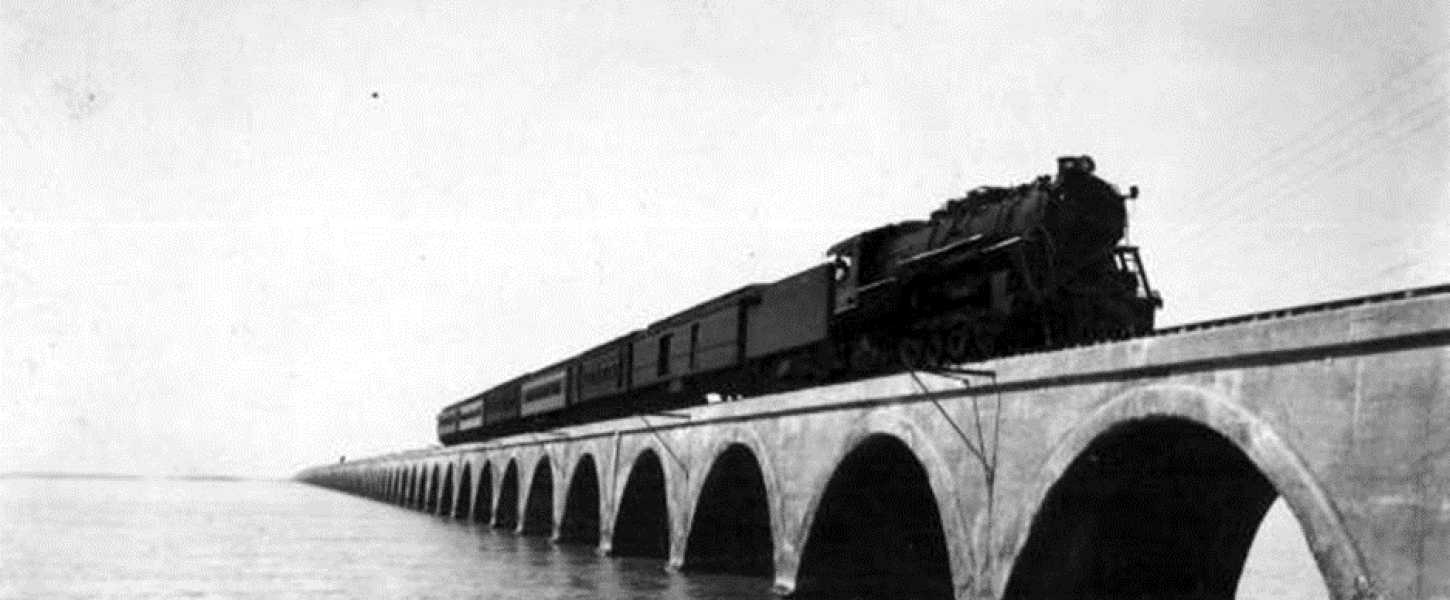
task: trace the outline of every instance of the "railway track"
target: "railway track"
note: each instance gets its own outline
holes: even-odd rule
[[[1352,297],[1328,301],[1274,309],[1159,328],[1147,333],[1128,337],[1102,339],[1075,344],[1053,346],[997,356],[993,359],[1035,355],[1077,348],[1084,348],[1112,343],[1169,336],[1218,329],[1242,324],[1263,322],[1348,308],[1371,305],[1422,297],[1450,294],[1450,283],[1446,283]]]
[[[1161,328],[1141,337],[1157,337],[1213,329],[1246,323],[1272,320],[1347,308],[1377,304],[1400,300],[1445,294],[1450,294],[1450,284],[1420,287],[1297,306],[1270,310]]]

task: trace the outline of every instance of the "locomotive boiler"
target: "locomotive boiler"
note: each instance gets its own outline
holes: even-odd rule
[[[1060,157],[1056,172],[1015,187],[980,187],[947,202],[925,219],[892,224],[859,233],[828,248],[827,261],[774,282],[746,285],[532,373],[527,373],[445,408],[437,418],[440,441],[449,444],[704,403],[709,399],[746,397],[906,370],[926,370],[1003,355],[1081,344],[1149,332],[1162,301],[1149,285],[1137,248],[1122,244],[1127,225],[1126,201],[1138,194],[1135,187],[1126,195],[1097,176],[1090,156]]]
[[[980,187],[946,203],[926,220],[897,223],[858,234],[830,248],[837,281],[834,303],[839,351],[853,369],[877,370],[894,366],[927,367],[1037,348],[1068,345],[1150,331],[1161,301],[1148,285],[1136,247],[1118,245],[1126,232],[1126,196],[1094,175],[1095,165],[1090,156],[1059,158],[1058,173],[1015,187]]]

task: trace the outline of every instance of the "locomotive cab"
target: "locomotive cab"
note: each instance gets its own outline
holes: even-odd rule
[[[891,254],[882,251],[886,245],[910,233],[916,232],[925,227],[926,221],[905,221],[860,233],[834,245],[827,252],[827,256],[834,267],[834,299],[832,315],[841,315],[854,311],[862,306],[876,304],[867,298],[891,292],[891,284],[897,280],[892,274],[895,265],[891,263]],[[856,315],[862,319],[868,315]]]
[[[857,290],[860,279],[859,257],[861,236],[854,236],[831,247],[828,252],[828,257],[833,267],[834,293],[833,314],[840,314],[854,309],[857,304]]]

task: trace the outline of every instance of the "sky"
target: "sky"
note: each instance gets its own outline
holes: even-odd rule
[[[1450,9],[1442,2],[1290,2],[1024,1],[590,2],[64,2],[0,0],[0,470],[284,477],[307,465],[431,444],[438,408],[747,282],[776,280],[817,263],[829,245],[866,228],[917,217],[977,185],[1014,185],[1053,171],[1059,155],[1091,153],[1106,180],[1142,189],[1131,209],[1131,237],[1166,304],[1159,321],[1166,325],[1450,280]]]

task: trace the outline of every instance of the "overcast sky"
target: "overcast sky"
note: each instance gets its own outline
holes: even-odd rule
[[[0,326],[0,469],[283,476],[309,464],[430,444],[438,407],[749,281],[771,281],[814,264],[829,245],[862,229],[927,214],[944,200],[981,184],[1017,184],[1052,171],[1058,155],[1092,153],[1105,179],[1142,188],[1130,232],[1167,304],[1161,322],[1173,323],[1450,280],[1450,16],[1443,2],[1170,2],[680,2],[674,0],[547,4],[535,2],[58,2],[0,1]]]

